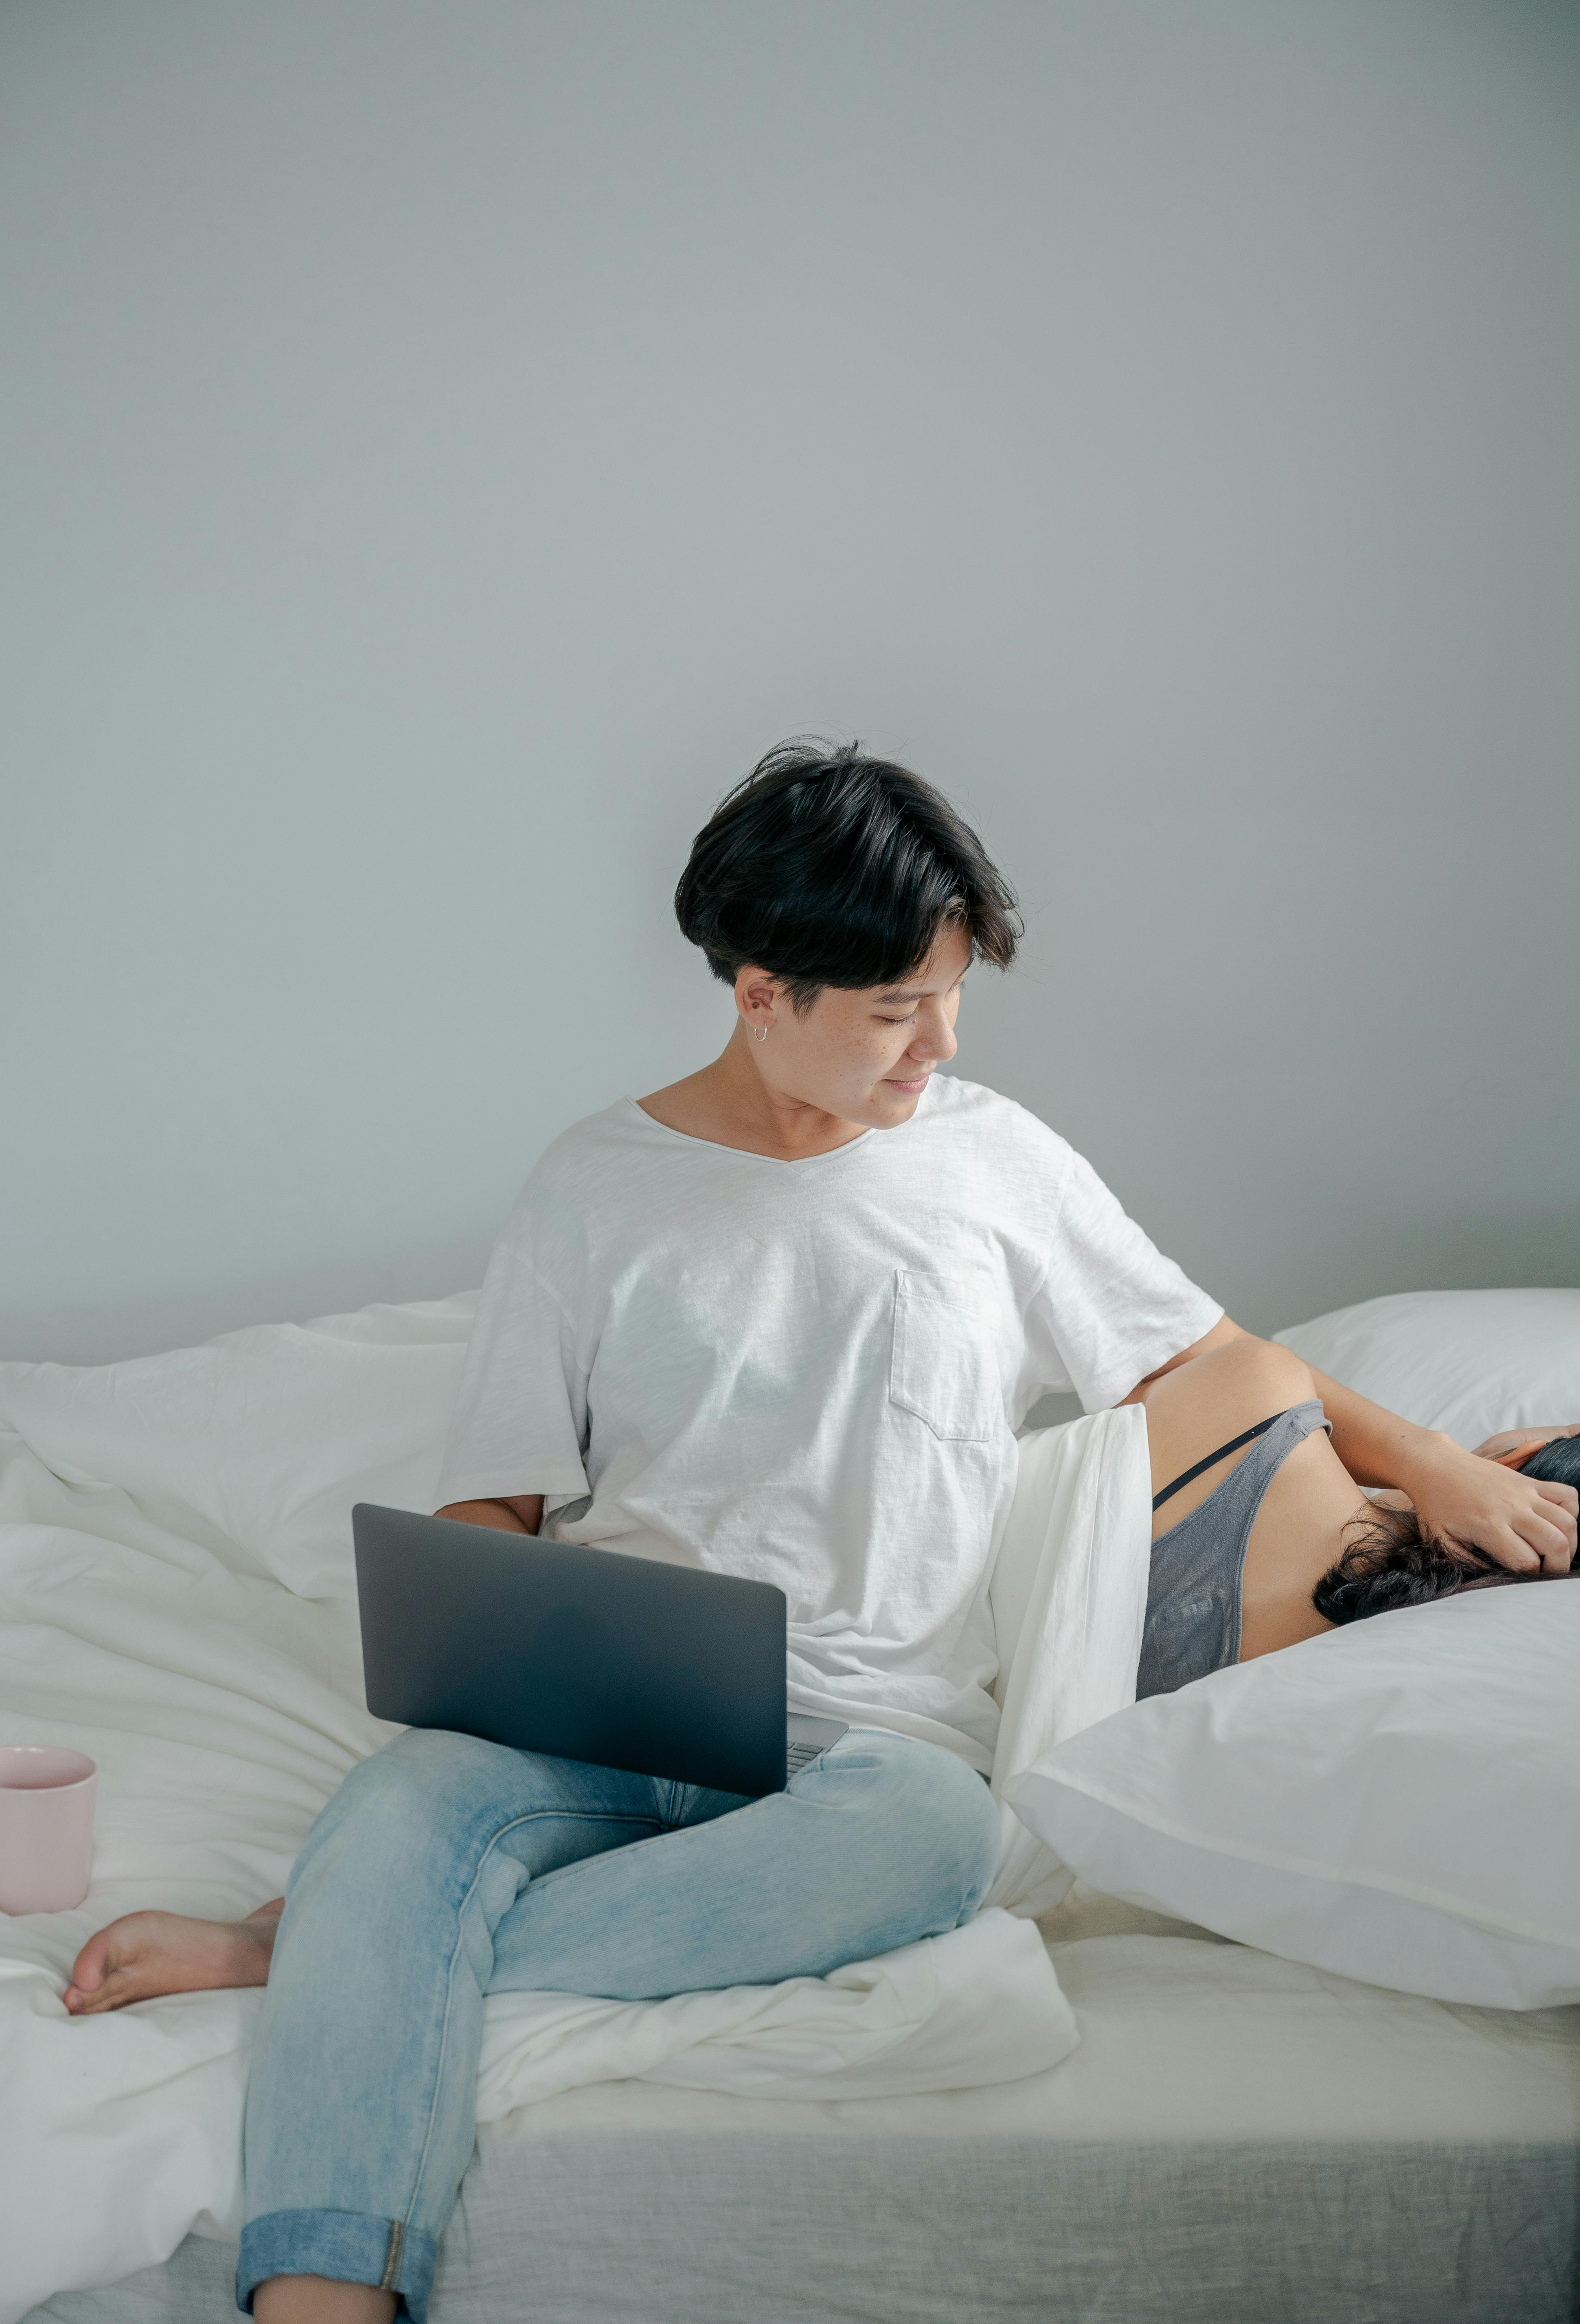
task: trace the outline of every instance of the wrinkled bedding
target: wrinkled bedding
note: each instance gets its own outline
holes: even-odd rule
[[[106,1919],[144,1905],[232,1917],[280,1892],[305,1832],[349,1766],[394,1732],[363,1709],[348,1521],[355,1499],[427,1508],[473,1302],[462,1298],[231,1334],[205,1347],[86,1371],[49,1365],[0,1365],[0,1741],[67,1741],[95,1755],[102,1768],[94,1886],[78,1912],[0,1921],[0,2324],[60,2290],[107,2283],[165,2258],[188,2233],[232,2237],[240,2222],[240,2120],[257,1993],[188,1994],[87,2021],[69,2019],[60,1998],[76,1950]],[[1050,2070],[1075,2047],[1075,2022],[1030,1914],[1058,1901],[1070,1877],[1004,1807],[1000,1866],[985,1910],[969,1927],[821,1978],[635,2005],[522,1993],[489,2001],[478,2098],[482,2122],[579,2087],[633,2077],[753,2098],[853,2101],[1013,2081]],[[995,1791],[1048,1747],[1130,1699],[1144,1612],[1149,1521],[1144,1418],[1133,1406],[1042,1433],[1023,1446],[1022,1481],[995,1572],[1003,1716]]]

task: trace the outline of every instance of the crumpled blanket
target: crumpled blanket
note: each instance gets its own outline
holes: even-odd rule
[[[0,1921],[0,2324],[60,2290],[105,2284],[168,2256],[187,2233],[239,2233],[241,2113],[258,1992],[195,1993],[73,2021],[60,1998],[76,1950],[107,1919],[143,1905],[232,1918],[280,1892],[308,1825],[352,1764],[395,1732],[363,1708],[348,1516],[356,1499],[427,1508],[474,1302],[470,1296],[227,1335],[203,1347],[95,1369],[0,1364],[0,1741],[62,1741],[92,1753],[101,1768],[93,1888],[77,1912]],[[765,2097],[863,2098],[1013,2080],[1056,2065],[1079,2036],[1032,1915],[1058,1900],[1070,1877],[1002,1803],[1001,1863],[983,1912],[966,1928],[816,1978],[629,2004],[549,1994],[501,1994],[487,2003],[477,2110],[483,2122],[580,2083],[639,2076]],[[1030,1436],[992,1587],[1004,1666],[995,1793],[1049,1747],[1131,1699],[1144,1609],[1149,1522],[1144,1421],[1134,1406]]]

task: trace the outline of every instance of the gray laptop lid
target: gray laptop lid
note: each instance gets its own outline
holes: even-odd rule
[[[409,1725],[446,1729],[517,1747],[754,1796],[785,1788],[786,1770],[786,1610],[784,1592],[769,1584],[362,1503],[352,1511],[368,1707],[376,1716]]]

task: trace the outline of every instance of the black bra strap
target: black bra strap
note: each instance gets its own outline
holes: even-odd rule
[[[1182,1473],[1153,1499],[1152,1507],[1154,1512],[1185,1486],[1228,1455],[1267,1432],[1284,1414],[1281,1413],[1272,1416],[1221,1446]]]

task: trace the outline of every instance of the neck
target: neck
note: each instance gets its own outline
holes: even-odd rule
[[[784,1160],[804,1159],[831,1151],[864,1134],[866,1125],[842,1119],[776,1087],[765,1075],[744,1022],[739,1021],[720,1056],[698,1073],[638,1101],[643,1110],[662,1125],[711,1142]]]

